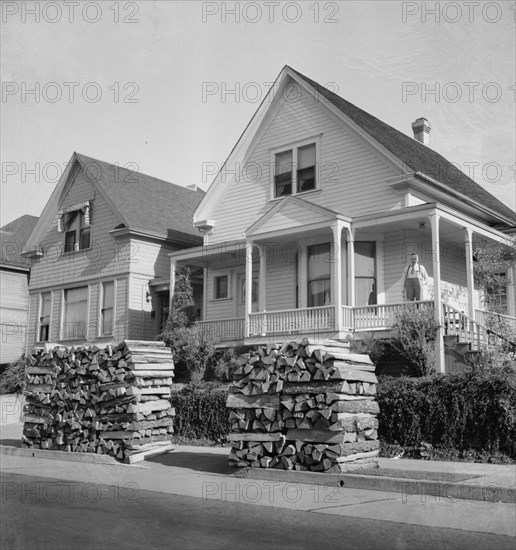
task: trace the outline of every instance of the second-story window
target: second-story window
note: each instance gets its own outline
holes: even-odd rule
[[[67,219],[65,222],[65,252],[71,252],[86,249],[90,247],[90,243],[91,229],[90,225],[86,223],[86,218],[84,212],[81,210],[77,210],[67,214]]]
[[[311,143],[306,145],[284,150],[276,153],[274,160],[274,198],[288,195],[300,193],[316,189],[317,185],[316,170],[316,143]]]

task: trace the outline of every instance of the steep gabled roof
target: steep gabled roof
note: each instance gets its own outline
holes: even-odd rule
[[[399,131],[366,112],[294,69],[289,68],[310,85],[333,105],[350,118],[398,158],[409,168],[415,172],[420,172],[440,182],[450,190],[460,193],[486,206],[508,219],[516,222],[516,213],[461,171],[453,164],[441,155],[423,144]]]
[[[73,184],[76,167],[84,170],[88,179],[97,189],[122,221],[123,225],[112,229],[124,228],[162,239],[166,238],[190,246],[203,242],[198,230],[193,227],[193,213],[204,195],[204,191],[180,186],[137,172],[74,152],[64,172],[46,204],[36,226],[27,240],[25,252],[30,253],[36,251],[43,236],[58,214],[68,186]]]
[[[193,212],[205,194],[202,190],[183,187],[157,178],[76,153],[76,157],[85,170],[91,174],[92,178],[101,188],[115,207],[123,220],[127,228],[162,235],[179,232],[201,238],[198,230],[193,227]]]
[[[7,266],[30,268],[30,263],[20,255],[25,246],[26,241],[32,232],[38,220],[37,216],[28,215],[24,215],[0,228],[0,239],[1,243],[0,256],[0,264]]]

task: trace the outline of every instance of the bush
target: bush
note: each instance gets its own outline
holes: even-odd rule
[[[229,412],[225,405],[228,392],[226,387],[204,387],[196,385],[188,385],[180,391],[172,394],[171,402],[176,411],[174,427],[176,435],[187,438],[206,439],[215,443],[225,442],[230,429],[229,418]]]
[[[423,441],[435,447],[434,454],[436,458],[446,450],[445,456],[465,456],[471,453],[478,455],[486,452],[491,456],[503,455],[516,459],[516,374],[507,368],[494,371],[430,376],[422,378],[380,378],[377,399],[380,407],[379,436],[383,443],[391,445],[400,445],[407,450],[420,446]]]
[[[216,357],[216,349],[212,340],[204,338],[202,336],[195,326],[193,327],[186,327],[176,328],[170,331],[165,330],[161,336],[163,340],[171,350],[175,366],[175,375],[176,381],[189,381],[198,382],[204,378],[208,370],[213,370],[215,365]]]
[[[423,309],[419,309],[415,307],[406,307],[396,315],[395,321],[392,327],[392,336],[391,345],[401,353],[411,364],[414,368],[418,376],[425,376],[432,373],[435,368],[435,344],[439,329],[439,325],[435,319],[433,310]]]
[[[7,367],[0,377],[0,394],[5,394],[20,393],[23,391],[25,384],[25,368],[33,364],[32,356],[28,356],[22,355],[19,359],[7,366]]]
[[[377,364],[381,358],[386,348],[386,341],[378,339],[375,334],[370,332],[360,333],[355,339],[350,340],[350,348],[353,353],[362,354],[368,354],[374,364]]]

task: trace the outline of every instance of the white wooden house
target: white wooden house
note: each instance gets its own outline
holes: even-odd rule
[[[416,251],[430,278],[426,296],[418,306],[433,309],[445,332],[461,331],[470,344],[480,337],[481,298],[473,283],[473,248],[475,241],[509,242],[516,223],[515,213],[428,146],[429,122],[421,118],[413,124],[414,137],[403,134],[286,65],[245,130],[194,213],[194,224],[204,235],[203,246],[170,253],[172,278],[179,262],[204,268],[203,319],[198,326],[222,341],[248,343],[300,334],[342,339],[355,332],[388,330],[398,309],[403,306],[401,279],[410,254]],[[515,290],[512,282],[505,297],[507,315],[515,317]],[[444,348],[440,339],[439,368],[444,369]]]

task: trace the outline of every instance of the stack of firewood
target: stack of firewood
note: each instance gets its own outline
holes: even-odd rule
[[[305,338],[301,343],[290,342],[281,346],[273,344],[258,347],[256,352],[244,354],[239,358],[227,404],[230,409],[231,432],[228,437],[233,447],[228,460],[237,466],[267,467],[328,472],[338,472],[375,466],[379,448],[377,429],[379,408],[375,398],[377,380],[374,371],[375,367],[367,355],[351,354],[346,343],[328,342],[323,345],[315,345]]]
[[[76,348],[57,347],[50,351],[38,350],[34,356],[36,365],[26,368],[26,400],[24,420],[23,444],[27,447],[74,452],[90,452],[110,455],[127,462],[135,461],[170,446],[170,439],[173,432],[173,418],[175,413],[169,402],[174,369],[170,351],[162,342],[125,341],[116,347],[109,345],[102,349],[95,346]]]

